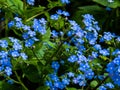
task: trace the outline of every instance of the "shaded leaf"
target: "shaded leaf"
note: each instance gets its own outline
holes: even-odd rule
[[[92,0],[95,2],[104,6],[110,7],[111,8],[115,8],[120,7],[120,1],[118,0],[114,0],[114,2],[110,2],[112,3],[108,2],[108,0]]]

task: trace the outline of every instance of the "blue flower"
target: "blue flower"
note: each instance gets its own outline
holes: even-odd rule
[[[23,23],[20,21],[18,22],[17,23],[16,21],[15,26],[19,29],[23,27]]]
[[[119,42],[120,42],[120,36],[118,36],[116,40]]]
[[[28,56],[24,53],[20,53],[20,56],[24,59],[22,60],[27,60]]]
[[[63,11],[59,9],[59,10],[55,12],[59,15],[70,16],[69,12],[65,11]]]
[[[28,32],[27,32],[30,37],[34,37],[36,34],[36,32],[34,31],[29,30]]]
[[[16,22],[21,22],[22,19],[18,17],[16,17],[14,18]]]
[[[92,26],[92,21],[94,20],[93,15],[88,14],[84,14],[86,15],[83,15],[84,19],[83,21],[85,25],[86,26]]]
[[[78,69],[84,72],[86,72],[86,69],[87,71],[90,67],[88,63],[83,63],[81,62]]]
[[[109,82],[110,83],[106,83],[105,86],[108,88],[113,89],[114,87],[114,85],[113,84]]]
[[[0,51],[0,58],[6,58],[8,56],[8,52],[4,51]]]
[[[77,61],[78,59],[79,58],[75,55],[71,55],[68,59],[69,62],[73,63]]]
[[[64,12],[60,9],[57,11],[56,12],[57,14],[62,15],[63,13]]]
[[[120,57],[119,56],[117,57],[112,61],[109,63],[108,63],[106,71],[110,74],[109,75],[113,81],[114,83],[115,84],[119,86],[120,86],[120,75],[119,77],[120,73]]]
[[[94,77],[94,71],[93,73],[92,69],[87,69],[89,70],[86,70],[84,74],[86,78],[90,80],[91,79]]]
[[[98,51],[100,52],[99,53],[105,56],[107,56],[111,53],[108,52],[110,51],[106,49],[102,49]]]
[[[27,3],[30,5],[34,5],[34,2],[36,1],[32,0],[27,0]]]
[[[8,24],[9,29],[10,28],[14,26],[15,24],[15,22],[14,21],[10,21]]]
[[[115,1],[113,0],[108,0],[108,2],[113,3]]]
[[[92,32],[88,32],[86,35],[86,37],[91,45],[94,45],[95,44],[97,39],[97,35],[96,34]]]
[[[70,37],[74,34],[74,32],[70,30],[70,31],[67,32],[67,36]]]
[[[52,87],[52,82],[50,81],[46,81],[45,84],[46,86],[51,87]]]
[[[51,15],[50,18],[53,20],[58,20],[59,19],[59,15],[57,14],[53,14],[55,15]]]
[[[54,83],[54,87],[58,88],[63,90],[65,88],[64,84],[59,81],[55,82]]]
[[[16,50],[11,50],[10,53],[12,57],[18,57],[20,55],[18,51]]]
[[[98,53],[93,51],[92,52],[92,56],[93,58],[97,58],[98,57]]]
[[[27,32],[26,32],[22,34],[23,39],[25,39],[25,40],[29,38],[29,36]]]
[[[38,20],[39,19],[34,19],[33,24],[33,26],[32,26],[34,30],[34,31],[38,32],[43,35],[46,33],[46,22],[44,20],[44,23],[42,19]]]
[[[62,0],[60,1],[64,4],[69,4],[71,2],[68,0]]]
[[[100,44],[96,44],[93,46],[95,50],[101,50],[101,45]]]
[[[108,11],[109,11],[113,10],[109,7],[106,7],[107,12]]]
[[[39,21],[42,25],[46,25],[47,21],[46,22],[45,18],[41,18]]]
[[[11,68],[11,64],[10,60],[12,60],[8,57],[4,58],[3,57],[0,61],[1,65],[5,67],[6,66],[10,66]]]
[[[53,38],[54,38],[58,37],[58,32],[57,32],[54,30],[52,30],[51,34]]]
[[[74,73],[72,72],[71,72],[67,73],[67,74],[69,78],[74,77]]]
[[[9,37],[10,41],[13,43],[18,43],[20,41],[18,39],[11,37]]]
[[[106,90],[108,89],[104,86],[99,86],[99,90]]]
[[[52,65],[52,68],[56,71],[59,69],[60,65],[57,61],[53,61],[51,67]]]
[[[70,14],[68,12],[64,11],[61,13],[65,16],[70,16]]]
[[[80,54],[76,55],[78,56],[78,60],[77,63],[80,64],[82,62],[87,62],[88,60],[84,55]]]
[[[30,47],[34,44],[34,40],[33,39],[29,39],[25,41],[25,45],[26,47]]]
[[[79,75],[78,76],[73,78],[72,82],[75,84],[79,84],[79,86],[85,86],[86,84],[85,76],[81,74]]]
[[[7,48],[8,46],[8,42],[5,40],[0,40],[0,46],[3,48]]]
[[[83,17],[84,18],[83,21],[86,27],[85,28],[86,31],[94,31],[94,33],[100,30],[100,27],[98,26],[98,22],[96,21],[95,20],[93,16],[93,15],[88,14],[84,14]]]
[[[11,79],[7,81],[7,83],[12,84],[14,84],[14,81]]]
[[[106,41],[110,41],[111,39],[115,37],[115,35],[114,35],[109,32],[104,32],[104,36],[103,37]]]
[[[29,31],[30,30],[30,26],[25,25],[24,24],[22,28],[26,31]]]
[[[62,82],[64,85],[69,85],[70,83],[70,79],[66,78],[64,78],[63,77]]]
[[[117,49],[113,51],[112,54],[113,55],[120,55],[120,50],[118,49]]]
[[[59,82],[59,79],[57,75],[56,74],[56,73],[52,74],[49,74],[50,79],[57,82],[58,80]]]
[[[16,41],[13,45],[13,48],[16,50],[21,50],[22,49],[22,45],[17,42]]]
[[[74,84],[78,84],[79,82],[79,81],[75,76],[72,81]]]
[[[10,67],[6,67],[5,70],[6,75],[9,76],[12,74],[12,69]]]

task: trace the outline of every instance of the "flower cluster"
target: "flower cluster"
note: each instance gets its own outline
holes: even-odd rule
[[[62,89],[71,84],[72,83],[73,85],[73,83],[80,86],[87,86],[87,80],[96,79],[97,76],[98,78],[98,79],[102,80],[106,77],[103,75],[96,75],[94,67],[94,64],[91,63],[99,57],[104,57],[106,58],[110,56],[111,55],[111,51],[109,47],[104,46],[104,44],[111,44],[112,46],[112,42],[110,41],[114,40],[119,41],[119,36],[118,36],[113,33],[108,32],[104,32],[103,35],[99,34],[100,28],[98,25],[98,23],[94,18],[93,16],[89,14],[85,14],[84,16],[83,14],[83,22],[85,26],[85,28],[83,29],[74,21],[72,20],[68,20],[70,24],[70,29],[67,33],[67,35],[71,40],[63,44],[70,46],[74,46],[76,47],[75,54],[72,54],[68,57],[67,62],[67,63],[71,63],[71,65],[76,65],[78,66],[71,70],[73,71],[66,72],[60,76],[58,76],[59,68],[60,67],[64,67],[65,64],[59,65],[59,63],[57,62],[53,62],[52,65],[53,70],[54,68],[54,73],[49,75],[49,79],[50,80],[46,81],[46,85],[50,87],[51,89],[52,90],[52,88],[57,89]],[[119,75],[119,64],[116,67],[116,63],[120,63],[117,60],[114,66],[113,64],[114,60],[107,65],[107,71],[114,82],[114,84],[118,84],[119,82],[119,76],[115,76],[118,75]],[[102,88],[113,88],[115,87],[111,84],[107,84],[103,86],[100,86],[99,89],[102,90]],[[54,30],[51,33],[53,38],[54,37],[58,37],[59,32],[57,32]],[[120,53],[118,49],[114,51],[113,52],[113,56]],[[64,82],[62,82],[63,76],[66,80],[66,83],[68,84],[64,84]],[[95,64],[99,67],[101,67],[101,64],[99,63]],[[52,18],[50,19],[57,20],[58,20],[58,18]],[[69,52],[69,48],[65,50],[68,52]],[[86,46],[86,42],[89,46],[89,47]],[[74,69],[78,71],[79,72],[75,72]],[[88,54],[88,56],[86,52],[90,53]],[[53,80],[53,77],[57,77],[55,78]],[[102,47],[102,44],[99,43],[103,43],[103,45]],[[89,50],[90,48],[90,52]]]
[[[108,73],[109,71],[109,75],[116,85],[117,84],[119,87],[120,85],[120,75],[119,77],[120,73],[120,56],[117,57],[112,61],[109,63],[108,62],[107,69],[106,69]]]
[[[39,19],[35,19],[34,18],[32,27],[29,26],[22,23],[22,19],[18,17],[16,17],[15,16],[14,21],[10,21],[8,25],[9,27],[10,28],[15,26],[15,28],[24,30],[22,32],[22,38],[24,39],[25,47],[30,47],[37,41],[39,41],[39,38],[38,40],[36,36],[37,34],[44,35],[46,32],[46,23],[47,21],[43,18],[42,18],[38,20]]]
[[[57,46],[55,48],[60,45],[61,45],[63,52],[60,56],[63,56],[59,58],[58,59],[57,55],[52,57],[51,59],[55,59],[50,61],[51,65],[52,70],[53,68],[53,72],[45,76],[47,76],[45,85],[49,87],[50,89],[51,90],[56,90],[60,89],[62,90],[71,85],[76,85],[80,87],[86,87],[89,85],[86,83],[94,79],[104,80],[105,76],[97,73],[99,71],[101,72],[106,71],[110,74],[109,75],[114,82],[114,84],[116,84],[120,86],[120,76],[119,78],[120,70],[120,58],[119,53],[120,55],[120,50],[113,48],[112,52],[110,48],[106,46],[108,45],[112,45],[115,41],[120,42],[120,36],[118,36],[113,33],[109,32],[104,32],[102,35],[100,32],[100,28],[97,21],[94,19],[93,15],[87,14],[82,15],[83,17],[84,28],[81,28],[81,26],[77,24],[74,20],[69,20],[67,17],[71,15],[66,11],[58,10],[55,14],[51,15],[50,18],[51,22],[48,21],[44,18],[31,20],[31,23],[23,23],[23,22],[22,18],[16,17],[15,16],[14,20],[9,22],[8,25],[9,29],[14,29],[19,30],[20,33],[21,38],[20,36],[21,41],[15,38],[11,37],[10,37],[6,40],[0,40],[0,48],[2,49],[0,52],[0,72],[4,73],[8,76],[12,75],[12,67],[11,59],[15,60],[20,59],[27,60],[28,56],[24,53],[24,49],[31,49],[36,42],[40,42],[38,43],[44,42],[44,41],[45,40],[42,41],[42,36],[46,35],[46,33],[49,33],[48,37],[49,39],[49,44]],[[69,25],[69,26],[65,28],[65,33],[64,30],[57,30],[58,27],[59,29],[59,22],[56,22],[60,20],[63,19],[65,25]],[[106,90],[106,88],[114,88],[114,87],[110,82],[99,87],[100,90]],[[105,64],[101,63],[97,63],[103,60],[103,62],[112,56],[115,57],[113,61],[108,59],[109,63],[107,64],[107,68],[105,71]],[[42,57],[36,55],[36,52],[33,52],[33,54],[40,62],[42,62],[38,59]],[[39,54],[43,53],[41,54],[48,52],[46,51],[42,51],[42,49],[40,46]],[[34,0],[32,1],[28,1],[29,5],[34,5]],[[48,26],[48,25],[52,23],[53,24],[52,22],[58,26],[56,29],[54,25]],[[67,3],[68,5],[69,1],[67,0],[62,0],[62,3]],[[65,67],[63,72],[60,75],[59,72],[60,72],[62,67]],[[103,71],[98,70],[97,69],[96,71],[96,65],[100,70],[102,67]],[[49,32],[47,29],[49,26]],[[40,45],[46,45],[44,44],[43,43]],[[71,50],[71,46],[72,48],[74,50]],[[63,59],[64,60],[59,60],[59,59]],[[47,42],[48,40],[46,40],[45,42]],[[45,60],[45,64],[47,63]],[[61,50],[60,48],[58,51]],[[44,55],[42,58],[45,57]],[[50,49],[53,50],[53,48]],[[65,54],[67,53],[68,55]],[[74,67],[72,68],[69,67]]]
[[[113,89],[114,87],[115,86],[111,83],[107,83],[99,87],[99,90],[104,90]]]
[[[29,57],[23,52],[22,51],[23,48],[22,45],[19,40],[12,37],[9,37],[8,40],[0,40],[0,48],[2,48],[2,50],[0,52],[0,72],[6,73],[4,74],[8,76],[12,75],[12,66],[11,59],[15,58],[13,59],[22,58],[24,60],[25,60]]]

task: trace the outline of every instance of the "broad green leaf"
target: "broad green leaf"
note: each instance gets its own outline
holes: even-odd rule
[[[28,8],[25,12],[25,17],[28,19],[33,17],[37,15],[37,16],[43,13],[45,9],[45,7],[41,6],[37,7],[31,7],[30,9]]]
[[[11,11],[13,11],[15,13],[19,13],[21,16],[23,12],[23,2],[20,0],[2,0],[5,1],[9,9],[11,9]]]
[[[118,0],[114,0],[114,2],[110,2],[112,3],[108,2],[108,0],[92,0],[95,2],[104,6],[110,7],[111,8],[115,8],[120,7],[120,1]]]
[[[93,80],[90,84],[91,87],[96,87],[98,84],[99,83],[95,80]]]
[[[40,73],[39,75],[37,68],[33,65],[29,65],[25,64],[21,66],[22,70],[24,74],[27,78],[29,80],[34,83],[36,83],[40,82]]]

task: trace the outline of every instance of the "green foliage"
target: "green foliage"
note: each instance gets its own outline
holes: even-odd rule
[[[120,7],[120,1],[118,0],[113,0],[115,1],[111,3],[109,2],[107,1],[109,0],[101,0],[103,1],[99,0],[92,0],[95,2],[104,6],[111,7],[111,8],[115,8]]]
[[[23,64],[21,68],[22,68],[23,74],[25,77],[28,77],[26,78],[32,82],[36,83],[40,82],[40,74],[38,72],[37,68],[33,65],[31,65]],[[40,73],[41,73],[41,72],[40,71]]]
[[[17,87],[17,90],[25,90],[21,87],[19,87],[12,85],[9,84],[4,81],[0,81],[0,90],[16,90]]]
[[[68,78],[71,80],[70,84],[65,87],[66,90],[87,90],[96,88],[99,86],[112,81],[109,76],[109,75],[106,71],[107,64],[113,60],[118,55],[112,55],[115,50],[120,48],[120,43],[116,40],[117,36],[111,40],[102,42],[100,42],[100,38],[104,36],[101,35],[107,30],[115,25],[114,31],[119,30],[120,12],[120,0],[114,0],[113,4],[105,0],[87,0],[83,1],[75,0],[71,0],[73,4],[63,4],[61,0],[47,0],[46,4],[42,3],[42,0],[37,7],[37,5],[29,5],[26,0],[0,0],[0,28],[3,27],[3,30],[0,31],[0,79],[0,90],[31,90],[32,87],[36,90],[48,90],[51,88],[45,85],[45,81],[50,81],[49,73],[50,74],[56,73],[59,79],[58,81],[62,81],[62,79],[68,77],[68,72],[73,72],[75,75],[75,77]],[[92,14],[96,19],[99,23],[101,30],[99,34],[97,30],[98,36],[95,44],[99,43],[103,47],[101,49],[106,48],[110,51],[110,55],[104,55],[100,54],[99,49],[98,51],[93,48],[94,45],[90,45],[86,33],[91,31],[87,31],[83,22],[83,14]],[[81,83],[87,83],[86,86],[80,86],[78,82],[75,86],[72,80],[79,75],[84,75],[86,71],[78,69],[83,65],[80,63],[86,63],[87,61],[89,66],[87,67],[83,64],[84,69],[90,67],[90,71],[92,69],[94,72],[94,77],[91,79],[85,78],[88,76],[84,76],[86,81]],[[16,38],[15,42],[19,40],[22,48],[18,50],[14,50],[14,44],[10,41],[8,37],[12,37]],[[2,68],[6,68],[10,64],[13,72],[11,76],[6,76],[6,72],[1,69],[3,63],[7,66],[3,66]],[[59,8],[64,10],[57,20],[51,19],[51,15],[54,15]],[[46,23],[45,25],[46,34],[41,34],[43,28],[40,28],[44,25],[39,22],[40,18],[44,18],[48,22],[40,21]],[[21,25],[18,29],[16,24],[15,24],[9,28],[9,22],[14,21],[13,18],[19,16],[17,17],[23,20],[20,20],[13,22],[15,23],[19,22],[18,26]],[[79,31],[79,27],[74,27],[74,25],[82,28],[84,32],[80,31],[86,35],[84,38],[80,38],[80,36],[76,34],[77,30]],[[78,61],[72,62],[72,63],[67,61],[71,55],[75,55]],[[2,63],[2,55],[5,56],[5,55],[1,54],[2,51],[4,51],[8,53],[8,59],[5,58],[5,61]],[[8,43],[8,48],[2,48],[1,40],[6,40]],[[98,75],[102,75],[109,78],[102,80],[95,78]],[[53,65],[52,64],[53,61],[58,62],[60,66],[58,66],[60,70],[54,70],[57,66],[57,64]],[[38,22],[34,30],[33,23],[33,19],[37,19],[39,23]],[[28,56],[26,61],[20,54],[24,52]],[[68,17],[64,15],[66,10],[68,10],[72,16]],[[28,39],[33,40],[34,43],[32,46],[25,46],[26,44],[31,45],[32,41],[27,42]],[[13,85],[6,82],[7,80],[13,80]],[[57,31],[57,36],[52,35],[53,30]],[[98,56],[91,55],[93,52],[97,52]],[[27,30],[23,30],[25,25],[29,26]],[[69,20],[74,19],[77,23],[73,21],[71,25]],[[27,33],[25,39],[22,38],[23,34]],[[18,51],[19,55],[18,57],[16,52],[14,55],[13,51]],[[69,37],[68,33],[71,29],[72,33]],[[85,56],[78,58],[79,54]],[[112,10],[106,10],[106,7],[108,7]],[[55,81],[51,80],[54,86]],[[60,36],[60,31],[64,33]],[[20,45],[15,45],[17,49]],[[120,87],[114,86],[117,88],[113,90],[116,90]],[[37,29],[42,30],[37,32]],[[85,41],[82,44],[81,40]],[[5,24],[6,25],[2,25],[1,22]],[[40,39],[36,41],[33,39]],[[10,57],[10,63],[8,61]],[[6,65],[6,62],[8,62],[8,65]],[[28,33],[28,31],[33,31],[31,32]],[[93,30],[92,34],[95,31]],[[85,57],[86,61],[84,62]],[[75,28],[75,30],[73,29],[71,28]],[[74,60],[74,56],[72,59]],[[22,22],[22,26],[21,23],[19,23]],[[88,75],[89,77],[89,72]],[[30,86],[29,85],[34,85]]]
[[[41,86],[36,89],[37,90],[48,90],[49,88],[45,86]]]
[[[90,84],[91,87],[96,87],[98,84],[99,83],[95,80],[93,80]]]
[[[30,7],[30,8],[25,10],[24,13],[24,18],[25,16],[27,23],[31,18],[32,20],[34,16],[35,17],[41,14],[45,11],[46,8],[44,6],[41,6],[37,7]],[[28,15],[28,13],[29,13],[29,14]]]
[[[71,87],[69,87],[65,89],[69,90],[78,90],[78,89]]]
[[[6,9],[11,11],[9,12],[17,13],[21,15],[23,14],[23,2],[20,0],[1,0],[0,3],[0,7],[4,7]]]
[[[101,24],[105,21],[105,19],[103,19],[108,17],[106,16],[108,16],[106,10],[103,8],[97,5],[89,5],[85,6],[82,6],[78,7],[77,11],[76,11],[74,16],[72,18],[77,21],[80,25],[82,25],[83,28],[84,26],[82,22],[83,17],[81,16],[88,13],[94,15],[99,22],[101,26]],[[105,17],[103,18],[103,15]],[[99,18],[98,16],[99,14]]]

